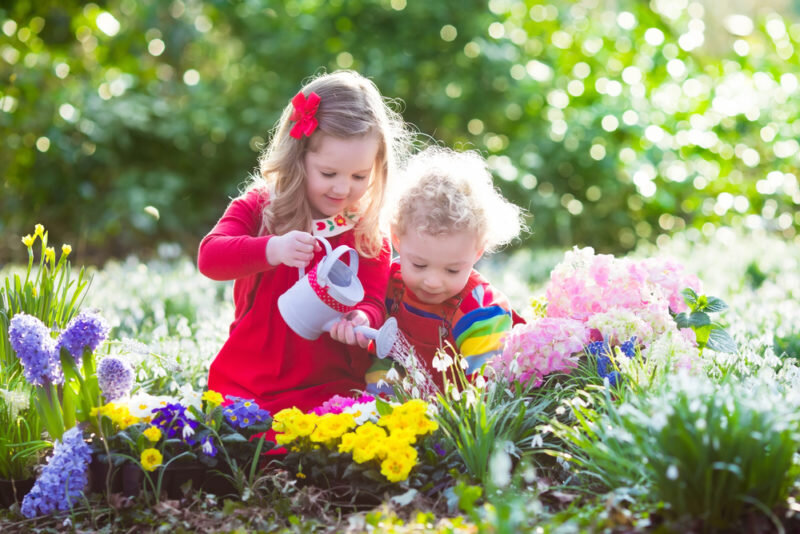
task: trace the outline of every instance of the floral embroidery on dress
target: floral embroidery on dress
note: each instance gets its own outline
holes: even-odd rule
[[[324,219],[313,219],[313,234],[317,236],[329,237],[341,234],[353,228],[360,219],[361,215],[357,212],[346,211]]]

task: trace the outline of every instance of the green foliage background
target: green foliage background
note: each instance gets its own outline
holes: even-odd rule
[[[766,227],[793,239],[800,224],[798,79],[800,23],[763,10],[745,35],[722,34],[716,52],[707,46],[706,23],[717,17],[697,3],[661,0],[447,1],[385,0],[193,1],[123,0],[89,3],[66,1],[16,1],[0,9],[0,263],[19,258],[19,238],[39,222],[54,228],[86,259],[145,252],[161,240],[177,241],[191,252],[255,165],[256,157],[278,115],[306,77],[325,69],[352,68],[373,79],[386,96],[401,99],[404,117],[425,133],[454,147],[479,149],[488,158],[505,194],[534,214],[524,247],[591,245],[601,251],[624,252],[643,239],[654,240],[686,228],[698,236],[721,224]],[[147,205],[159,209],[159,220],[144,212]]]

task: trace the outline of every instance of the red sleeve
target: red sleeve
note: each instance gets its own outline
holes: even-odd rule
[[[369,319],[370,323],[374,328],[382,325],[385,319],[385,297],[388,283],[391,254],[391,247],[388,238],[384,238],[383,246],[378,256],[374,258],[359,258],[359,269],[358,276],[364,288],[365,294],[364,300],[355,307],[365,312]]]
[[[222,217],[208,235],[206,235],[200,244],[198,254],[198,268],[201,273],[210,278],[218,281],[238,279],[274,268],[266,260],[266,248],[270,235],[259,236],[263,206],[268,200],[259,191],[252,191],[231,202]]]

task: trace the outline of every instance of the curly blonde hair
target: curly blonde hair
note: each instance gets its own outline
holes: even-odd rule
[[[430,147],[410,158],[402,175],[406,188],[399,196],[392,213],[391,228],[393,233],[401,237],[411,230],[430,235],[440,235],[463,231],[473,232],[485,253],[491,253],[515,239],[523,229],[523,210],[505,199],[495,187],[485,159],[473,151],[457,152],[453,150],[439,147]]]
[[[381,216],[389,181],[407,155],[411,134],[400,115],[391,108],[392,101],[384,100],[374,83],[356,72],[344,70],[318,76],[303,86],[301,90],[307,97],[312,91],[321,98],[316,116],[319,125],[312,135],[296,139],[288,135],[295,122],[289,121],[293,111],[292,103],[288,103],[275,127],[269,144],[259,158],[259,174],[252,177],[248,189],[265,189],[270,194],[270,201],[264,208],[261,232],[280,235],[292,230],[311,231],[311,209],[305,191],[305,154],[318,148],[322,136],[328,135],[338,138],[361,137],[374,134],[378,137],[379,147],[368,189],[358,206],[361,218],[354,230],[356,250],[365,257],[374,257],[379,254],[383,240]]]

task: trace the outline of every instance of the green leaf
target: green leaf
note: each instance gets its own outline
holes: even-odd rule
[[[676,325],[680,328],[690,328],[689,318],[688,314],[685,312],[681,312],[675,316]]]
[[[689,326],[693,328],[697,328],[705,326],[711,324],[710,317],[706,313],[699,311],[694,311],[689,315],[688,322]]]
[[[718,352],[729,353],[733,353],[737,352],[738,348],[735,342],[724,328],[714,328],[709,334],[706,346],[710,349]]]
[[[480,486],[472,485],[467,485],[460,481],[455,490],[456,495],[459,497],[458,503],[460,508],[465,512],[469,514],[474,510],[475,502],[482,496],[482,489]]]
[[[681,293],[684,297],[684,301],[692,308],[697,302],[697,295],[693,289],[688,287],[681,291]]]
[[[382,416],[391,414],[393,410],[392,406],[381,398],[378,397],[375,399],[376,403],[376,408],[380,416]]]
[[[706,305],[703,310],[711,313],[726,311],[729,307],[723,300],[716,297],[708,297]]]
[[[221,441],[225,443],[239,443],[243,442],[247,443],[248,441],[242,434],[238,433],[234,433],[232,434],[228,434],[221,436]]]

